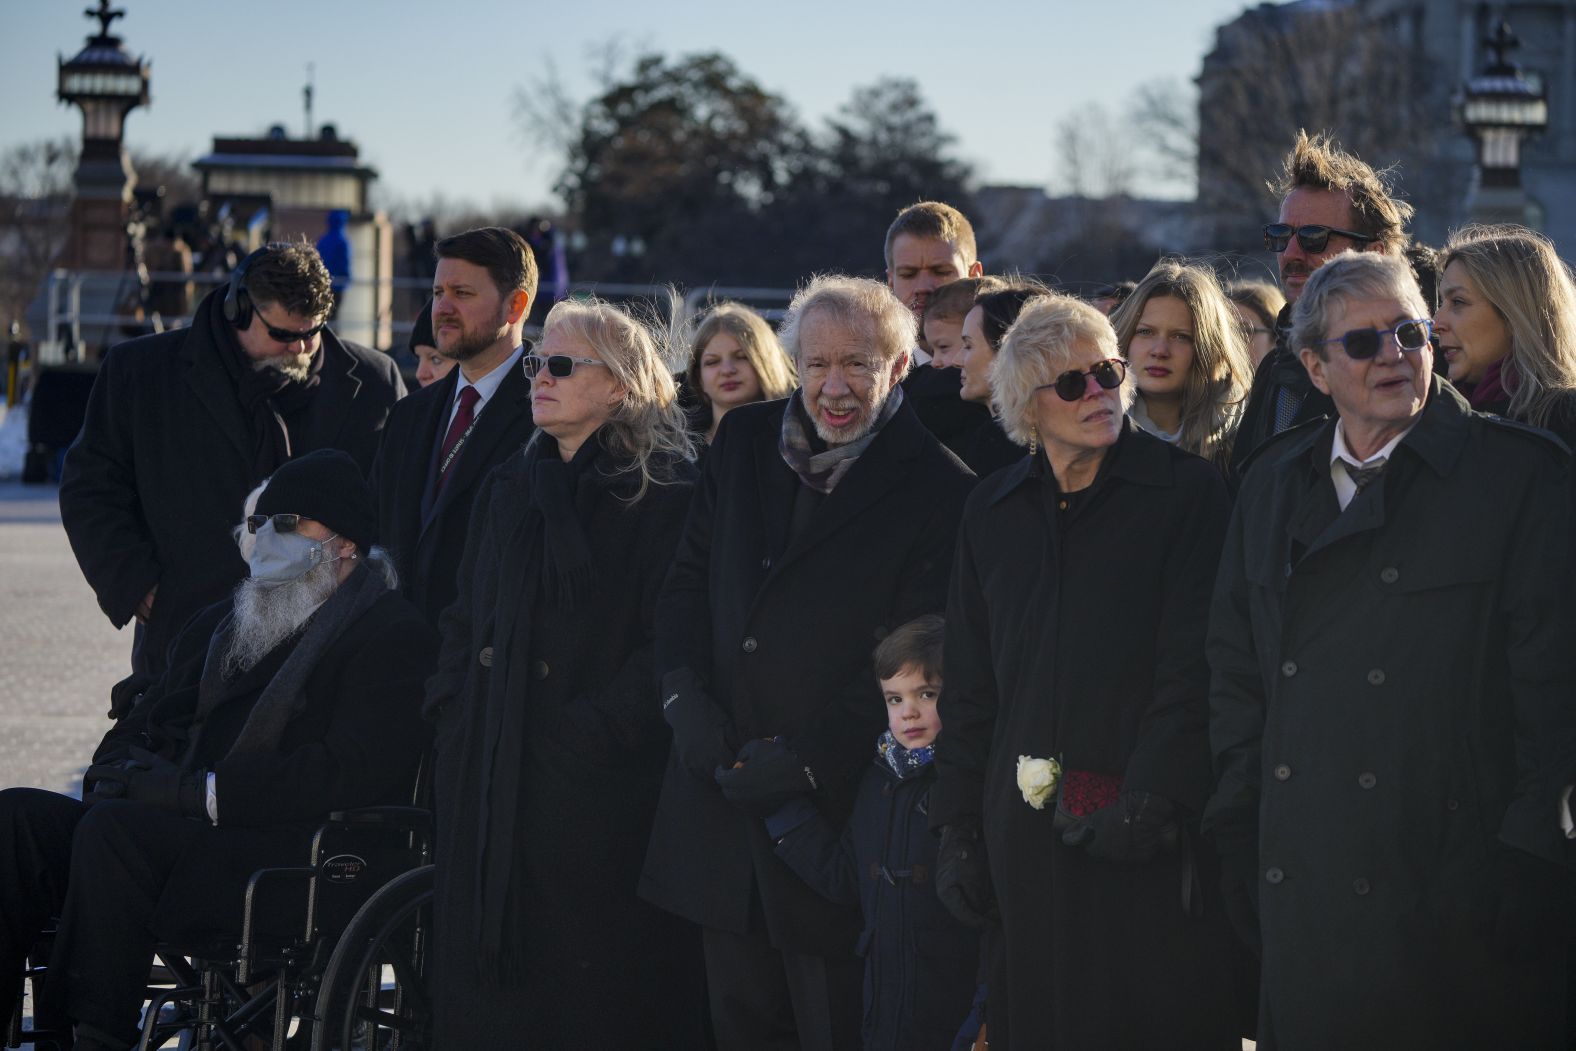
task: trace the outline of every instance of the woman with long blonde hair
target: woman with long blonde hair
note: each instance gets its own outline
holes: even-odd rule
[[[653,691],[655,601],[678,543],[695,478],[691,443],[658,335],[612,304],[565,301],[548,312],[541,341],[524,359],[537,433],[522,452],[496,467],[478,491],[455,603],[442,615],[439,669],[427,684],[427,713],[437,723],[434,1030],[452,1047],[497,1046],[501,1033],[528,1034],[531,1047],[695,1047],[705,1041],[703,968],[697,931],[638,899],[635,892],[668,751],[668,738]],[[630,945],[662,947],[662,954],[626,951]],[[618,1010],[608,1010],[608,990],[618,990]]]
[[[1138,396],[1129,412],[1137,426],[1210,461],[1224,472],[1229,466],[1232,442],[1250,388],[1252,371],[1245,336],[1234,310],[1214,274],[1206,268],[1173,258],[1159,261],[1126,300],[1110,315],[1120,349],[1135,377]]]
[[[1452,235],[1441,254],[1440,305],[1432,323],[1451,383],[1465,393],[1474,408],[1553,430],[1568,440],[1576,434],[1576,284],[1548,238],[1523,226],[1469,226]]]

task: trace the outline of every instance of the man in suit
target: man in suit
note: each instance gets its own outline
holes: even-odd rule
[[[656,613],[656,648],[664,714],[675,737],[640,886],[642,897],[702,926],[714,1030],[721,1049],[854,1048],[861,1038],[861,967],[855,951],[861,921],[857,909],[832,904],[812,891],[776,857],[762,820],[789,798],[806,794],[834,825],[843,825],[883,720],[870,650],[891,628],[943,607],[962,504],[974,478],[922,425],[899,388],[918,331],[913,313],[883,285],[864,279],[823,276],[794,297],[781,333],[803,384],[788,399],[732,409],[719,427]]]
[[[247,570],[231,538],[234,514],[252,488],[290,459],[309,451],[334,447],[349,453],[363,472],[370,468],[389,409],[406,391],[397,369],[387,355],[338,339],[325,323],[334,301],[329,273],[311,244],[276,242],[249,255],[226,283],[201,301],[190,327],[131,340],[111,348],[96,378],[82,430],[66,457],[60,489],[62,521],[81,569],[113,625],[138,622],[132,668],[144,684],[164,669],[168,644],[194,613],[223,598]]]
[[[380,533],[395,560],[404,592],[435,627],[440,613],[456,597],[456,575],[465,544],[475,489],[493,466],[519,450],[531,434],[530,385],[521,366],[524,323],[536,294],[538,273],[531,249],[517,233],[501,227],[468,230],[437,242],[431,322],[438,353],[458,364],[448,375],[401,402],[390,416],[371,480],[376,497]]]

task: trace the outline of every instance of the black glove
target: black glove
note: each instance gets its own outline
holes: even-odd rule
[[[683,765],[698,778],[710,780],[716,767],[732,765],[734,752],[727,742],[728,718],[707,695],[689,669],[679,669],[664,676],[662,686],[662,708],[664,718],[672,730],[674,746]]]
[[[747,741],[736,757],[741,765],[717,766],[712,774],[727,801],[752,816],[763,819],[769,817],[790,800],[814,792],[819,786],[813,771],[787,746],[772,738]]]
[[[961,922],[974,929],[987,930],[1000,922],[999,911],[992,885],[986,857],[978,826],[971,823],[957,823],[942,826],[936,864],[935,883],[938,896],[947,909]]]
[[[1571,937],[1576,904],[1573,900],[1572,873],[1558,864],[1514,848],[1500,846],[1493,861],[1500,897],[1494,920],[1493,941],[1500,954],[1511,960],[1532,961],[1567,943]]]
[[[1090,856],[1104,860],[1126,862],[1147,862],[1163,850],[1175,850],[1179,834],[1174,805],[1163,797],[1142,791],[1124,791],[1115,803],[1097,810],[1074,822],[1063,835],[1063,843],[1073,847],[1084,847]]]
[[[205,774],[201,771],[183,769],[173,762],[141,748],[130,749],[130,758],[113,763],[91,765],[84,775],[84,786],[90,786],[87,797],[92,801],[120,798],[141,802],[187,817],[206,819]]]

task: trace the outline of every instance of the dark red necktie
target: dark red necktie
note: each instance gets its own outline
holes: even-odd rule
[[[454,455],[456,446],[470,427],[474,417],[475,404],[481,399],[479,393],[474,386],[467,386],[460,392],[458,408],[445,436],[440,450],[438,462],[440,472],[435,491],[440,492],[451,473],[458,456]]]

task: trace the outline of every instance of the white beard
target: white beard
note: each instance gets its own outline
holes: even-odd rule
[[[294,633],[338,589],[338,561],[317,565],[300,578],[285,584],[266,586],[251,578],[244,579],[235,590],[230,642],[222,658],[221,671],[226,678],[232,678],[251,669],[265,656]]]

